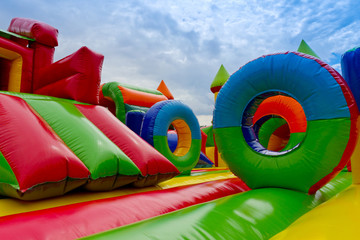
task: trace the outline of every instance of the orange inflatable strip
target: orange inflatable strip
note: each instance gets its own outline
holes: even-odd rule
[[[132,105],[145,107],[149,107],[149,108],[156,103],[164,100],[168,100],[167,96],[161,95],[157,95],[149,93],[139,91],[130,89],[122,86],[118,86],[123,96],[124,102],[126,104]]]
[[[306,117],[301,104],[291,97],[279,95],[279,96],[270,97],[264,100],[259,106],[255,114],[253,119],[253,123],[255,123],[261,118],[268,115],[276,115],[280,116],[285,119],[288,123],[290,128],[290,133],[301,132],[305,132],[307,124]]]

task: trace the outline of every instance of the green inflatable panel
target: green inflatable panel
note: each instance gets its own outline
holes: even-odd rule
[[[241,136],[242,132],[241,128],[236,127],[222,128],[216,129],[216,134],[222,135],[222,141],[218,141],[218,148],[227,148],[222,153],[223,159],[233,159],[227,162],[231,169],[243,169],[236,174],[242,179],[247,179],[246,183],[253,188],[279,186],[283,188],[294,189],[301,191],[308,192],[308,186],[312,185],[321,179],[324,173],[321,171],[313,171],[312,175],[309,175],[308,167],[327,168],[335,168],[343,153],[337,149],[344,149],[348,141],[351,121],[348,119],[335,119],[331,120],[321,120],[308,122],[307,130],[313,133],[306,136],[301,146],[293,150],[290,155],[286,154],[268,157],[252,150],[243,137],[233,138],[234,135]],[[325,141],[338,135],[337,139],[331,142],[327,145],[318,144],[318,142]],[[318,162],[315,167],[314,159],[327,159],[325,163]],[[261,171],[261,179],[256,175],[252,173]],[[257,166],[261,162],[262,168],[258,170]],[[248,151],[238,151],[239,148],[244,149],[248,149]],[[253,161],[244,161],[244,159],[250,159]],[[297,161],[300,157],[303,161]]]
[[[111,190],[130,183],[136,181],[141,172],[132,161],[94,125],[89,120],[85,118],[72,102],[54,98],[49,101],[39,101],[35,99],[24,99],[29,105],[35,109],[65,143],[79,158],[91,172],[90,181],[84,186],[89,190],[99,191],[104,190]]]
[[[10,185],[14,187],[15,189],[19,189],[19,185],[15,175],[12,169],[9,164],[6,160],[2,153],[0,151],[0,183],[1,181],[0,188],[0,194],[5,192],[2,190],[7,187],[6,186],[6,185]]]
[[[107,83],[102,86],[102,94],[106,97],[111,98],[114,102],[115,103],[116,115],[117,118],[124,123],[125,123],[126,117],[126,113],[129,111],[136,110],[140,110],[146,112],[147,112],[149,108],[141,106],[130,105],[125,103],[123,94],[119,87],[120,86],[124,87],[128,89],[137,91],[154,95],[162,96],[163,95],[160,91],[156,90],[148,89],[130,85],[116,82],[109,82],[111,83]]]
[[[206,147],[214,147],[215,145],[214,141],[213,126],[209,126],[201,129],[207,136],[206,145]]]
[[[124,103],[124,99],[122,94],[118,87],[118,83],[114,82],[110,82],[112,83],[107,83],[103,85],[102,90],[103,95],[107,97],[109,97],[114,101],[116,109],[116,117],[121,121],[124,123],[125,123],[126,110],[126,107]]]
[[[285,124],[287,124],[286,120],[281,118],[272,118],[270,119],[261,125],[260,130],[259,128],[258,138],[261,145],[267,148],[271,136],[274,132],[274,131]]]
[[[260,144],[266,148],[268,148],[269,141],[271,136],[278,128],[284,126],[282,125],[287,124],[286,120],[285,120],[281,118],[271,118],[263,124],[261,126],[258,135],[258,137]],[[290,133],[290,136],[286,145],[281,151],[285,151],[293,149],[297,145],[302,142],[306,134],[305,132],[296,132],[294,133]]]
[[[201,204],[126,226],[115,229],[85,238],[98,240],[105,239],[130,239],[135,240],[158,239],[212,239],[216,240],[221,239],[246,239],[253,240],[268,239],[287,227],[298,218],[304,214],[330,198],[351,184],[351,173],[343,172],[334,181],[329,183],[318,192],[316,196],[286,189],[266,188],[253,190],[215,200],[210,202]]]

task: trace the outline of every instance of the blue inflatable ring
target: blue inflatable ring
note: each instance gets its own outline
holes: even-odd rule
[[[157,149],[162,154],[167,158],[177,167],[179,171],[185,174],[189,173],[196,164],[199,159],[201,148],[201,135],[199,123],[196,117],[191,109],[180,101],[172,100],[166,100],[154,104],[144,116],[141,132],[141,137]],[[178,136],[178,141],[177,146],[174,152],[171,152],[168,144],[167,135],[169,128],[172,125],[175,129]]]

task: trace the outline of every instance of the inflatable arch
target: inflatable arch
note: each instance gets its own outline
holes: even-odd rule
[[[351,156],[357,138],[356,123],[358,112],[355,101],[346,83],[340,75],[329,66],[320,60],[308,55],[295,52],[286,52],[286,53],[263,56],[248,63],[233,74],[219,92],[214,111],[214,128],[216,141],[220,152],[232,171],[242,179],[252,188],[269,187],[280,187],[298,190],[310,193],[314,193],[345,166]],[[260,144],[253,128],[253,118],[258,107],[266,98],[281,95],[289,97],[297,101],[303,108],[307,122],[306,134],[302,141],[289,150],[280,152],[270,151]],[[293,124],[289,123],[292,129]]]

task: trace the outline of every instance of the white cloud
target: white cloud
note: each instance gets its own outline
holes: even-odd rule
[[[199,122],[200,126],[211,126],[212,124],[212,120],[213,116],[211,115],[197,115],[197,118]]]
[[[3,3],[0,12],[1,28],[6,29],[12,17],[28,17],[47,22],[60,30],[59,43],[55,57],[59,59],[68,55],[84,45],[105,56],[102,78],[104,82],[119,81],[150,88],[156,88],[160,81],[164,80],[175,97],[187,102],[197,115],[212,115],[213,102],[209,87],[221,63],[231,74],[247,62],[262,55],[281,51],[296,50],[303,37],[320,57],[334,66],[339,63],[339,56],[345,51],[359,44],[360,40],[358,34],[360,27],[359,6],[356,0],[301,1],[293,0],[212,1],[208,0],[196,1],[185,0],[181,1],[123,1],[72,1],[68,0],[52,2],[43,0],[30,1],[16,0],[9,3]]]

